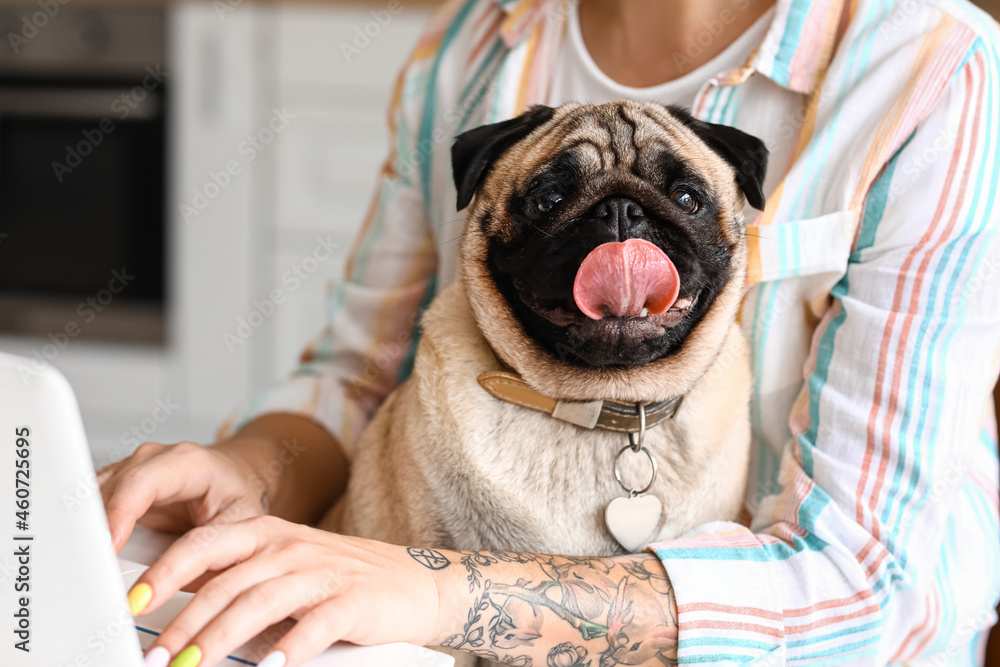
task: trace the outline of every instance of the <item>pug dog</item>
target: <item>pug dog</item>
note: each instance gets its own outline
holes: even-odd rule
[[[515,119],[474,129],[456,137],[452,152],[459,211],[468,207],[457,281],[440,294],[422,317],[422,332],[412,376],[387,398],[361,439],[346,493],[320,525],[331,530],[400,544],[463,550],[503,550],[587,556],[617,555],[678,536],[710,520],[736,520],[742,505],[748,468],[750,367],[747,344],[736,321],[747,258],[743,222],[745,203],[760,210],[767,152],[761,141],[738,130],[697,120],[681,108],[624,101],[600,105],[537,106]],[[661,505],[641,542],[627,549],[609,528],[609,506],[617,499],[655,497]],[[515,602],[506,613],[512,618],[523,615]],[[530,633],[530,618],[519,631]]]

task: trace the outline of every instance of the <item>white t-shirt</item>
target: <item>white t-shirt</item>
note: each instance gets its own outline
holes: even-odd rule
[[[707,81],[724,71],[742,66],[763,39],[773,19],[773,6],[747,30],[713,59],[680,78],[653,87],[637,88],[618,84],[602,71],[593,60],[585,45],[580,29],[578,9],[569,12],[567,31],[558,56],[549,103],[555,106],[571,101],[599,104],[622,99],[630,99],[642,102],[658,102],[662,104],[677,104],[687,107],[691,106],[698,92]]]
[[[682,77],[656,86],[641,88],[630,87],[615,82],[598,67],[587,50],[581,35],[577,10],[569,13],[567,32],[560,47],[549,103],[553,106],[572,101],[599,104],[622,99],[680,105],[687,108],[692,107],[698,93],[707,82],[725,71],[743,66],[748,61],[751,54],[762,42],[775,17],[773,6],[749,28],[713,59]],[[767,77],[756,76],[740,87],[743,94],[758,87],[770,89],[766,94],[754,94],[740,100],[740,106],[756,117],[780,119],[794,117],[804,100],[800,94],[778,86]],[[784,132],[777,123],[756,136],[764,142],[770,153],[769,164],[763,188],[766,195],[774,191],[782,179],[787,165],[795,150],[796,132]],[[748,204],[745,212],[748,223],[756,214]],[[712,122],[727,122],[716,117],[706,119]]]

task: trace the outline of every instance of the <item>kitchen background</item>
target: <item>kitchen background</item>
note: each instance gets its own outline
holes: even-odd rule
[[[324,325],[323,293],[340,275],[353,237],[366,211],[377,170],[387,151],[385,111],[395,77],[434,7],[418,0],[367,3],[253,4],[241,0],[159,3],[140,0],[99,5],[86,0],[35,0],[0,7],[0,350],[30,358],[25,375],[48,363],[62,371],[76,389],[96,464],[121,458],[143,440],[211,442],[216,428],[241,397],[292,370],[300,350]]]
[[[340,277],[347,251],[368,205],[376,172],[387,150],[385,112],[393,82],[435,4],[432,0],[391,0],[252,3],[248,0],[211,0],[161,3],[154,0],[0,0],[0,350],[29,358],[24,375],[48,363],[61,370],[75,387],[97,465],[121,458],[141,442],[212,441],[214,431],[240,398],[291,371],[300,350],[324,325],[323,292]],[[1000,0],[989,7],[998,16]]]

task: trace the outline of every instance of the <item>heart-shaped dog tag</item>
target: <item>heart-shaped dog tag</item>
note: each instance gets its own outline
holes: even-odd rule
[[[613,536],[629,553],[636,553],[647,546],[658,526],[662,510],[662,504],[659,498],[653,494],[615,498],[606,508],[606,523]]]

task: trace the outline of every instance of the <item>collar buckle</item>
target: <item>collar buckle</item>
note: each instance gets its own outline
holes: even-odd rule
[[[632,449],[637,452],[641,449],[643,436],[646,431],[665,421],[675,418],[683,402],[683,395],[652,403],[623,403],[615,401],[587,401],[557,400],[537,392],[516,374],[502,371],[487,371],[478,376],[478,382],[486,391],[499,400],[549,414],[553,417],[587,429],[595,428],[629,434]],[[638,433],[638,441],[632,437]]]

